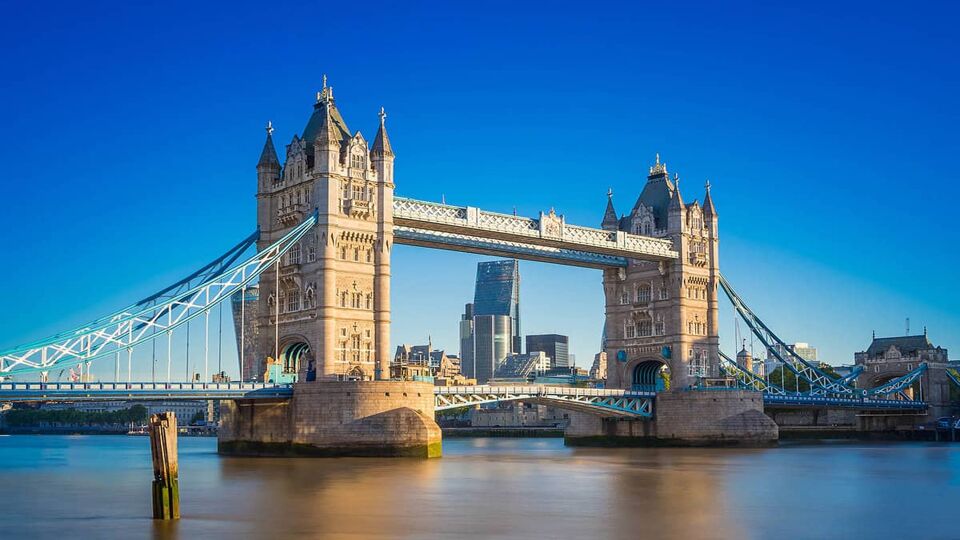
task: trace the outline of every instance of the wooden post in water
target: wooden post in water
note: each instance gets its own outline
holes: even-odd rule
[[[152,489],[153,515],[154,519],[179,519],[180,513],[178,475],[177,432],[177,424],[174,411],[150,415],[149,430],[154,477]]]

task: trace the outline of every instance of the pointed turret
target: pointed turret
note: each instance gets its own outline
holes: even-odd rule
[[[711,193],[711,185],[708,179],[705,185],[705,196],[703,204],[703,211],[705,216],[710,217],[715,217],[717,214],[712,200]]]
[[[394,156],[392,148],[385,126],[385,122],[386,114],[382,106],[379,114],[380,118],[380,122],[377,133],[376,133],[371,152],[371,156]]]
[[[279,168],[280,166],[277,154],[272,139],[272,134],[273,130],[272,123],[268,121],[266,128],[267,136],[260,158],[257,165],[258,170],[262,167]]]
[[[385,120],[387,116],[382,106],[379,113],[380,124],[377,132],[375,138],[371,152],[371,160],[378,177],[378,181],[392,186],[394,179],[394,156],[385,125]]]
[[[258,180],[258,192],[262,192],[268,190],[279,180],[281,168],[272,139],[272,133],[273,131],[272,122],[268,122],[266,126],[267,137],[258,163],[256,167]]]
[[[601,225],[604,230],[617,230],[619,221],[612,201],[612,188],[607,192],[608,198],[606,209]]]
[[[347,147],[352,137],[334,102],[332,87],[326,85],[326,79],[324,75],[324,86],[317,94],[313,113],[303,131],[302,140],[308,156],[308,166],[322,172],[328,172],[336,170],[341,164],[341,149]]]
[[[675,174],[674,181],[674,189],[672,190],[670,202],[668,208],[670,210],[682,210],[686,207],[683,202],[679,187],[679,176]]]

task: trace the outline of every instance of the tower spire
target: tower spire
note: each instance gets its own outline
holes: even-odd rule
[[[612,189],[608,189],[607,196],[608,198],[605,213],[601,225],[602,228],[606,230],[616,230],[618,227],[618,221],[616,212],[612,200],[613,193]]]
[[[716,217],[716,210],[713,203],[711,193],[711,184],[708,179],[705,183],[705,196],[703,204],[703,210],[705,216],[711,217]]]
[[[275,166],[279,169],[279,162],[275,148],[272,139],[272,134],[274,130],[272,125],[272,121],[268,121],[266,125],[265,130],[267,135],[257,167],[270,167]]]
[[[376,156],[394,156],[386,129],[385,122],[387,115],[383,107],[381,107],[379,113],[380,123],[376,134],[371,152],[371,155]]]

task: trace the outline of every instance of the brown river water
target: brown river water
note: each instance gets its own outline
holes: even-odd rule
[[[151,465],[147,438],[119,436],[0,436],[0,538],[54,539],[223,538],[436,539],[531,538],[562,539],[731,538],[960,538],[960,443],[832,443],[788,445],[767,449],[576,449],[563,447],[562,440],[489,438],[444,440],[444,458],[426,461],[406,459],[256,459],[219,457],[212,438],[180,438],[182,519],[169,524],[150,520]]]

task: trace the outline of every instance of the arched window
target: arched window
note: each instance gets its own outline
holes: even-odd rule
[[[347,249],[345,246],[341,248],[341,259],[346,260],[347,258]]]
[[[280,313],[286,313],[286,294],[281,290],[278,297],[278,307]]]
[[[354,261],[359,261],[359,248],[354,248]]]
[[[316,260],[316,248],[314,245],[310,245],[309,247],[308,245],[307,262],[310,263],[315,262]]]
[[[307,309],[314,307],[315,295],[313,287],[312,286],[307,289],[305,295],[304,308]]]
[[[360,154],[356,153],[351,155],[351,167],[356,168],[363,168],[365,164],[365,158]]]
[[[372,295],[367,293],[366,298],[365,304],[366,306],[367,311],[368,310],[372,309]]]
[[[295,243],[291,248],[288,255],[289,264],[300,264],[301,260],[301,248],[299,243]]]
[[[620,293],[620,303],[623,304],[629,304],[630,301],[628,292],[624,290],[623,289]]]
[[[625,330],[624,334],[625,338],[634,338],[636,335],[636,328],[635,323],[632,319],[625,322]]]
[[[647,303],[651,302],[652,298],[652,290],[650,284],[641,284],[637,290],[637,303]]]
[[[341,295],[341,307],[346,307],[347,305],[348,292],[343,292]]]
[[[366,252],[366,262],[370,263],[371,261],[372,263],[372,251],[371,249],[367,249]]]

